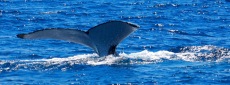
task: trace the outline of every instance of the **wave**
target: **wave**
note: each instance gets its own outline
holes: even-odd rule
[[[205,46],[197,46],[181,47],[175,48],[170,51],[163,50],[155,52],[153,52],[146,50],[140,51],[142,52],[130,53],[131,54],[122,53],[118,54],[121,55],[118,57],[111,55],[103,57],[100,57],[96,54],[89,54],[77,55],[65,58],[56,58],[46,59],[26,60],[0,60],[0,73],[6,71],[10,71],[20,69],[41,70],[39,69],[46,70],[59,69],[64,70],[81,66],[94,65],[92,66],[99,65],[126,65],[145,64],[158,63],[162,62],[167,61],[179,60],[187,62],[230,62],[230,53],[229,49],[217,47],[215,46],[207,45]]]

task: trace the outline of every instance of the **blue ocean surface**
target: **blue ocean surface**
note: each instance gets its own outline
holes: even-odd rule
[[[140,84],[144,85],[185,84],[195,84],[204,85],[217,84],[230,85],[230,0],[140,0],[127,0],[122,1],[112,0],[0,0],[0,85],[28,85],[33,84],[58,85],[62,84],[65,85],[69,84],[74,85],[94,85],[117,84],[127,84],[132,85]],[[71,29],[77,29],[85,31],[93,27],[111,20],[119,20],[134,23],[141,27],[125,39],[117,47],[117,51],[120,56],[116,57],[111,55],[103,57],[99,57],[93,50],[85,46],[65,41],[48,39],[30,40],[17,38],[16,34],[31,32],[48,28]]]

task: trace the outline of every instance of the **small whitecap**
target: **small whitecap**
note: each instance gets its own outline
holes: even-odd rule
[[[160,23],[158,24],[154,24],[159,27],[163,27],[164,25]]]

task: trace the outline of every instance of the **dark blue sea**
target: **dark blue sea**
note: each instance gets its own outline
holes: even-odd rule
[[[44,85],[105,85],[109,84],[148,85],[167,85],[171,84],[182,85],[186,84],[211,85],[230,85],[230,0],[140,0],[127,0],[122,1],[112,0],[0,0],[0,85],[35,85],[39,84]],[[141,27],[130,35],[117,46],[117,51],[120,56],[116,57],[111,55],[103,57],[99,57],[93,50],[85,46],[65,41],[48,39],[30,40],[17,38],[16,34],[27,33],[48,28],[73,29],[77,29],[86,31],[91,28],[100,24],[111,20],[117,20],[134,23]]]

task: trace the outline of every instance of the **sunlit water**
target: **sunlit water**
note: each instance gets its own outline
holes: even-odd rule
[[[13,1],[0,1],[0,51],[0,84],[78,84],[82,85],[95,84],[179,84],[229,84],[230,80],[230,35],[230,2],[227,0],[213,0],[209,1],[201,0],[188,0],[184,1],[176,0],[171,0],[137,1],[133,0],[129,1],[103,1],[105,0],[89,1],[80,0],[74,1],[53,1],[33,0],[29,1],[15,0]],[[103,57],[100,57],[89,48],[84,46],[68,42],[56,40],[26,40],[17,38],[16,35],[20,33],[25,33],[46,28],[58,28],[63,29],[67,28],[84,30],[85,31],[99,24],[109,21],[110,20],[119,20],[131,22],[139,25],[141,27],[118,45],[117,50],[120,56],[116,57],[111,55]]]

